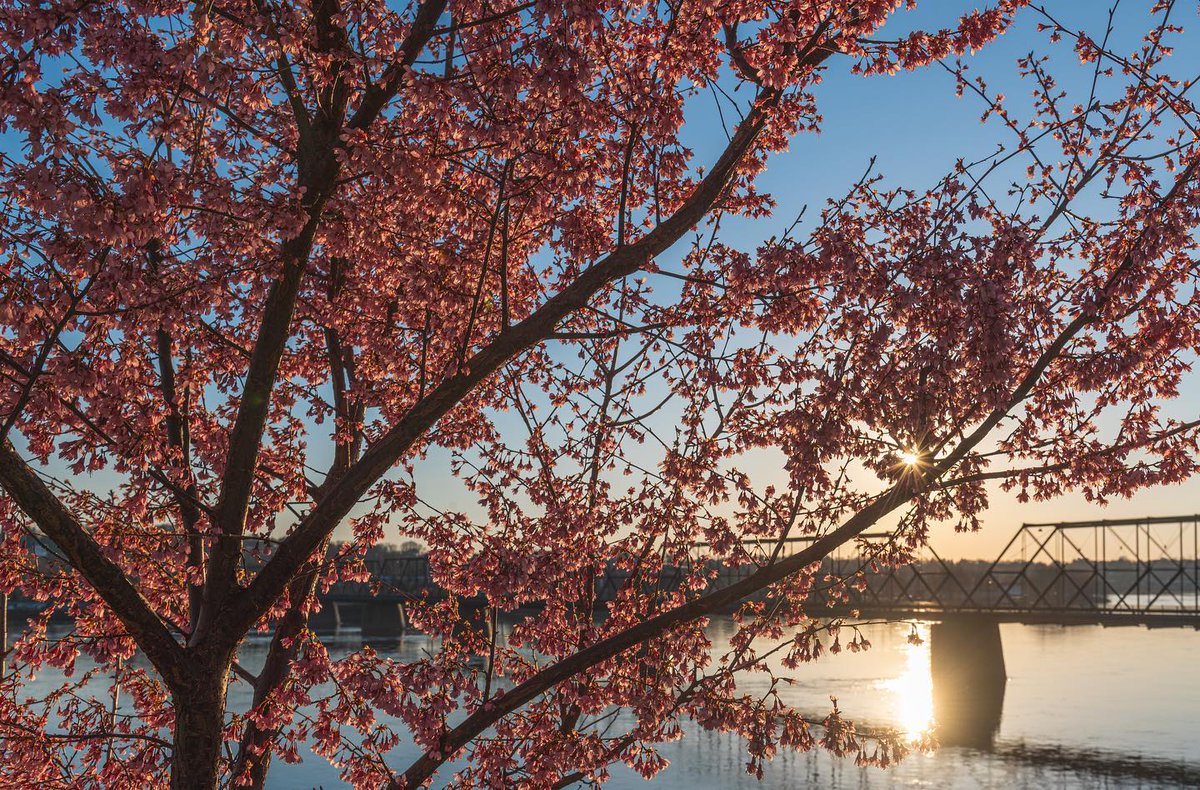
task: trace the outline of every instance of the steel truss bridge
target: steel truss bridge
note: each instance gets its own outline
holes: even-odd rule
[[[846,583],[850,596],[822,609],[817,595],[805,603],[808,614],[821,617],[930,621],[930,665],[933,707],[941,743],[991,749],[1001,720],[1007,679],[1000,623],[1135,625],[1154,627],[1200,626],[1200,515],[1172,517],[1025,524],[1017,530],[999,557],[991,562],[946,561],[930,549],[911,564],[868,573],[871,558],[892,535],[869,535],[849,550],[824,559],[821,570],[825,585],[839,580],[863,582],[862,590]],[[394,638],[404,631],[408,601],[445,599],[447,593],[434,583],[426,556],[402,556],[367,563],[372,582],[337,584],[323,595],[322,608],[313,624],[316,629],[342,627],[344,615],[359,621],[364,637]],[[603,605],[636,579],[610,565],[596,583],[596,603]],[[496,612],[486,610],[486,600],[460,601],[464,627],[494,629]],[[758,566],[749,564],[738,567],[714,565],[713,588],[730,584],[755,571]],[[665,568],[657,581],[658,589],[676,589],[684,573],[678,568]],[[800,545],[812,539],[798,538],[787,542]],[[764,549],[777,545],[763,540]]]
[[[947,562],[930,549],[926,560],[865,577],[868,586],[847,604],[870,616],[941,619],[953,616],[982,616],[998,622],[1061,624],[1141,625],[1151,627],[1191,626],[1200,630],[1200,515],[1026,524],[1016,531],[998,558],[990,563]],[[845,576],[855,568],[856,558],[834,558],[828,562],[835,577]]]
[[[946,561],[929,548],[914,564],[864,573],[865,588],[823,611],[842,616],[855,612],[870,619],[941,619],[979,615],[998,622],[1200,627],[1200,514],[1187,516],[1029,524],[1020,526],[996,561],[988,562]],[[438,600],[446,595],[433,581],[426,556],[392,557],[366,563],[372,582],[337,584],[322,596],[326,604],[402,604],[415,600]],[[888,539],[889,535],[869,535],[856,552],[831,556],[823,562],[822,575],[850,579],[866,568],[872,541]],[[597,604],[608,603],[629,580],[629,575],[610,566],[597,582]],[[755,571],[755,565],[719,566],[714,587],[725,586]],[[658,582],[663,589],[675,588],[682,573],[667,567]],[[812,539],[798,538],[788,542],[802,543]]]

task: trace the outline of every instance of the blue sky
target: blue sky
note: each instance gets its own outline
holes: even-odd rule
[[[1012,134],[997,121],[979,122],[985,105],[975,96],[956,97],[952,75],[936,65],[913,72],[866,78],[849,73],[848,62],[834,58],[816,95],[823,122],[819,133],[799,135],[788,151],[774,155],[756,184],[778,202],[774,217],[756,220],[726,218],[722,222],[722,241],[752,251],[762,240],[782,232],[807,204],[807,220],[816,219],[828,198],[840,197],[858,180],[874,156],[875,171],[892,184],[922,189],[933,186],[961,158],[971,162],[1012,141]],[[1021,523],[1200,513],[1200,478],[1184,485],[1143,491],[1130,500],[1115,500],[1104,506],[1088,502],[1080,495],[1069,495],[1047,502],[1019,503],[996,485],[991,488],[991,504],[980,533],[959,535],[948,525],[934,529],[932,546],[943,558],[995,558]],[[1036,31],[1036,15],[1027,11],[1009,33],[970,60],[971,73],[984,76],[991,89],[1005,93],[1016,110],[1029,105],[1030,86],[1019,79],[1015,60],[1033,50],[1046,51],[1046,35]],[[474,497],[448,475],[448,453],[435,451],[416,467],[419,487],[439,507],[478,515]],[[683,141],[695,152],[694,164],[712,163],[728,139],[710,97],[703,95],[691,102]],[[959,14],[979,4],[969,1],[937,0],[922,4],[917,12],[899,14],[887,32],[888,37],[914,28],[931,29],[953,25]],[[1090,0],[1065,0],[1052,7],[1059,20],[1101,39],[1108,21],[1108,3]],[[1118,8],[1111,45],[1118,49],[1135,49],[1148,25],[1147,2],[1126,2]],[[1068,42],[1054,48],[1053,70],[1063,87],[1086,98],[1093,67],[1079,64]],[[755,482],[785,484],[781,460],[764,451],[742,460],[737,466],[757,478]],[[1187,420],[1200,416],[1200,378],[1193,377],[1183,398],[1173,404],[1167,413]],[[1187,51],[1182,48],[1173,59],[1173,72],[1186,77],[1200,73],[1200,46]],[[1176,13],[1185,27],[1197,21],[1193,7]],[[662,258],[666,263],[687,249],[686,239]],[[725,121],[737,120],[727,104]],[[1025,165],[1021,163],[1008,177],[1018,177]],[[499,425],[508,425],[509,417],[501,415]]]
[[[789,151],[775,156],[758,184],[778,201],[775,219],[729,223],[727,238],[744,247],[783,229],[806,203],[813,217],[827,198],[839,196],[859,178],[872,156],[876,156],[876,170],[894,184],[921,188],[932,186],[960,157],[971,161],[993,151],[998,143],[1011,143],[1011,135],[997,121],[979,122],[984,106],[976,96],[955,97],[953,78],[937,65],[911,73],[865,78],[848,74],[845,68],[832,61],[824,82],[816,91],[823,122],[820,134],[800,136]],[[995,486],[981,534],[957,534],[948,526],[935,530],[931,545],[943,556],[992,558],[997,555],[1020,523],[1200,513],[1200,478],[1183,485],[1145,490],[1129,500],[1115,500],[1103,507],[1074,494],[1047,502],[1021,504]],[[1031,87],[1019,79],[1015,61],[1032,50],[1047,51],[1046,34],[1036,32],[1036,15],[1026,11],[1007,34],[970,60],[971,72],[984,76],[991,88],[1010,96],[1016,108],[1027,102]],[[1068,26],[1079,26],[1098,39],[1104,35],[1110,4],[1101,0],[1065,0],[1047,5]],[[1148,0],[1126,1],[1118,6],[1111,44],[1118,49],[1135,47],[1148,26]],[[960,12],[975,3],[936,0],[895,18],[894,27],[928,29],[949,25]],[[1053,71],[1064,88],[1075,93],[1088,90],[1093,72],[1075,59],[1069,42],[1054,47]],[[1167,412],[1184,420],[1200,417],[1200,377],[1193,375],[1182,397]],[[1183,78],[1200,75],[1200,46],[1179,46],[1171,60],[1171,72]],[[1200,28],[1196,5],[1184,2],[1171,18],[1188,29],[1178,42],[1195,41]]]
[[[820,133],[800,135],[788,151],[775,155],[757,185],[777,200],[775,216],[761,220],[730,220],[723,222],[724,240],[743,249],[752,249],[762,240],[785,229],[805,204],[814,219],[828,198],[840,196],[860,177],[872,157],[876,158],[875,172],[885,175],[889,183],[920,189],[934,185],[960,157],[971,160],[993,151],[998,143],[1011,143],[1011,135],[996,122],[979,123],[983,105],[975,96],[955,97],[952,76],[936,65],[911,73],[866,78],[850,74],[847,60],[834,58],[816,95],[823,120]],[[1200,512],[1200,478],[1183,485],[1143,492],[1130,500],[1114,501],[1105,509],[1072,495],[1048,502],[1019,505],[1013,497],[995,490],[982,535],[955,535],[949,527],[934,533],[934,548],[945,557],[994,557],[1020,522],[1031,522]],[[1017,78],[1015,60],[1035,48],[1045,50],[1046,36],[1035,31],[1035,14],[1026,11],[1008,34],[970,60],[973,73],[984,75],[990,86],[1014,98],[1018,107],[1030,89]],[[685,140],[695,151],[697,163],[712,162],[726,141],[710,100],[696,100],[685,131]],[[952,25],[960,13],[978,5],[970,0],[930,0],[915,12],[899,14],[887,33],[898,35],[914,27],[929,29]],[[438,495],[440,507],[474,511],[473,497],[459,487],[447,484],[447,454],[438,452],[419,465],[418,479]],[[1108,3],[1097,0],[1060,0],[1051,7],[1069,24],[1076,24],[1100,37],[1107,21]],[[1114,41],[1117,48],[1133,47],[1146,27],[1148,0],[1125,0],[1119,11]],[[1076,62],[1068,43],[1056,47],[1055,71],[1067,89],[1086,89],[1092,70]],[[1194,377],[1184,397],[1170,410],[1176,417],[1195,418],[1200,410],[1200,383]],[[1175,72],[1186,77],[1200,73],[1200,46],[1180,49],[1173,59]],[[1189,27],[1199,22],[1194,4],[1176,11],[1177,21]],[[402,536],[389,533],[387,540],[400,540]]]

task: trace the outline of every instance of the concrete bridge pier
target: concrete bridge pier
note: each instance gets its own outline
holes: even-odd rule
[[[932,626],[930,650],[934,713],[937,724],[937,737],[942,744],[986,749],[991,747],[1000,724],[1006,683],[1006,672],[998,621],[984,616],[966,616],[947,619]]]
[[[407,626],[407,614],[402,602],[374,602],[364,605],[362,615],[362,634],[363,638],[376,637],[397,637],[403,634]]]
[[[324,632],[336,631],[342,627],[342,614],[339,602],[327,600],[322,602],[320,609],[309,616],[308,625],[313,631]]]

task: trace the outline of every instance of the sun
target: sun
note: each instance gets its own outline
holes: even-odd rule
[[[914,451],[906,451],[901,453],[899,457],[901,462],[905,465],[910,466],[917,466],[920,462],[920,454]]]

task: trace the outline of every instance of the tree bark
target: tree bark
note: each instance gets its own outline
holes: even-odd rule
[[[176,685],[172,690],[172,700],[175,713],[175,720],[171,766],[171,790],[215,790],[219,786],[221,749],[223,741],[225,703],[230,659],[226,658],[215,667],[198,667],[190,679]]]

